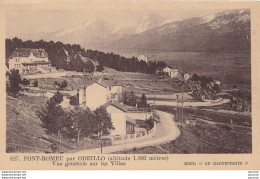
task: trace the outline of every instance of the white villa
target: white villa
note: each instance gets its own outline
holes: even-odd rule
[[[122,86],[115,83],[102,82],[100,83],[96,82],[88,86],[84,89],[81,89],[79,92],[79,104],[81,105],[85,103],[85,106],[91,108],[89,109],[94,110],[104,104],[110,101],[114,101],[118,102],[121,94],[122,94]]]
[[[186,80],[190,79],[190,75],[187,73],[185,73],[184,76],[184,80],[188,81]]]
[[[120,104],[120,100],[122,92],[122,86],[118,84],[114,81],[105,80],[103,81],[94,83],[80,90],[79,91],[79,104],[83,107],[87,107],[91,110],[94,110],[99,107],[104,106],[111,117],[111,120],[115,129],[111,133],[111,135],[119,136],[117,135],[123,136],[127,134],[134,134],[141,129],[137,126],[136,121],[139,120],[144,121],[149,118],[152,114],[151,112],[149,113],[132,112],[128,110],[129,106],[127,106]]]
[[[20,74],[28,74],[35,73],[41,71],[49,71],[51,70],[51,66],[49,61],[47,52],[43,49],[39,49],[21,48],[16,48],[11,55],[8,60],[9,66],[9,70],[13,69],[18,70]]]
[[[178,69],[172,69],[169,67],[165,67],[163,70],[163,72],[168,74],[171,78],[177,77],[179,73]]]
[[[126,113],[127,109],[125,109],[123,105],[120,105],[118,101],[119,101],[120,96],[122,93],[122,86],[115,83],[116,82],[108,81],[104,81],[100,82],[97,82],[90,85],[83,89],[79,90],[79,104],[85,107],[87,107],[91,110],[95,110],[97,108],[101,106],[103,106],[108,110],[106,111],[110,114],[113,125],[115,127],[115,131],[114,129],[111,134],[114,135],[118,135],[133,134],[135,131],[135,120],[129,118]]]
[[[144,56],[145,55],[141,55],[137,57],[139,62],[142,61],[146,61],[144,62],[148,63],[148,57]]]

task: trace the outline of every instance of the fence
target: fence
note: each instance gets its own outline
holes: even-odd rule
[[[138,113],[151,112],[151,109],[149,108],[129,108],[128,107],[127,112],[132,113]]]
[[[86,141],[91,144],[95,146],[95,147],[99,147],[102,143],[102,146],[108,146],[112,145],[112,140],[110,138],[96,139],[91,139],[86,137],[85,136],[84,141]]]
[[[9,143],[6,143],[6,152],[9,153],[41,153],[45,152],[43,153],[47,153],[51,152],[50,150],[36,147],[31,147],[20,144],[12,143],[7,142]]]
[[[134,134],[128,134],[120,136],[114,136],[112,137],[112,141],[110,141],[114,144],[118,144],[130,141],[133,141],[138,139],[140,138],[144,139],[142,138],[148,137],[152,135],[156,132],[156,122],[154,122],[154,127],[152,129],[144,131]]]

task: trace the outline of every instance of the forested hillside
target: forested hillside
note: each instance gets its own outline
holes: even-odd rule
[[[126,58],[117,54],[111,53],[106,53],[95,50],[85,49],[78,44],[64,44],[61,42],[52,42],[54,41],[47,42],[42,40],[33,42],[32,40],[23,41],[17,37],[12,39],[6,39],[6,61],[10,55],[11,55],[15,48],[41,48],[46,50],[52,65],[57,68],[68,70],[82,72],[85,68],[86,72],[93,72],[94,68],[93,62],[97,62],[100,65],[106,66],[115,69],[119,71],[138,72],[154,74],[156,70],[167,66],[165,62],[160,61],[156,62],[149,62],[149,64],[143,61],[138,62],[140,61],[135,57],[130,58]]]

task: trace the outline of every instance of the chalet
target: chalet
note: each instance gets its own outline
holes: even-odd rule
[[[168,74],[168,76],[170,76],[172,78],[177,77],[179,73],[178,69],[172,69],[169,67],[165,67],[163,70],[164,73]]]
[[[147,64],[148,62],[148,57],[144,56],[145,55],[141,55],[137,57],[139,62],[142,61],[146,62]]]
[[[29,74],[36,73],[36,72],[49,70],[51,69],[49,60],[47,52],[43,49],[39,49],[21,48],[16,48],[12,53],[8,60],[9,65],[9,69],[13,69],[18,70],[20,74]]]
[[[217,85],[220,85],[222,83],[218,80],[216,80],[213,82]]]
[[[164,73],[168,73],[169,74],[170,73],[172,69],[169,67],[165,67],[163,70]]]
[[[171,69],[169,77],[170,76],[172,78],[173,78],[177,77],[179,73],[178,69]]]
[[[185,73],[184,76],[184,80],[187,81],[190,77],[191,76],[187,73]]]

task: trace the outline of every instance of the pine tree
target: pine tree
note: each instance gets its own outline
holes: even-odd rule
[[[12,69],[10,74],[9,75],[10,86],[9,91],[15,98],[18,92],[19,94],[19,92],[21,89],[20,82],[21,84],[22,80],[18,70],[16,70]]]
[[[143,108],[147,107],[147,100],[145,94],[142,94],[141,98],[140,99],[139,107]]]
[[[111,118],[107,112],[106,108],[102,106],[98,108],[93,112],[96,114],[97,125],[96,132],[100,134],[101,133],[107,135],[105,134],[110,134],[111,130],[114,130],[113,124],[112,123]]]
[[[62,133],[65,134],[67,129],[70,128],[71,124],[70,125],[70,120],[68,120],[68,115],[62,108],[59,104],[63,101],[63,97],[61,93],[58,90],[57,93],[51,98],[47,102],[45,106],[41,111],[37,111],[36,114],[40,119],[42,123],[42,127],[46,128],[47,129],[47,133],[52,134],[58,135],[60,138]]]

